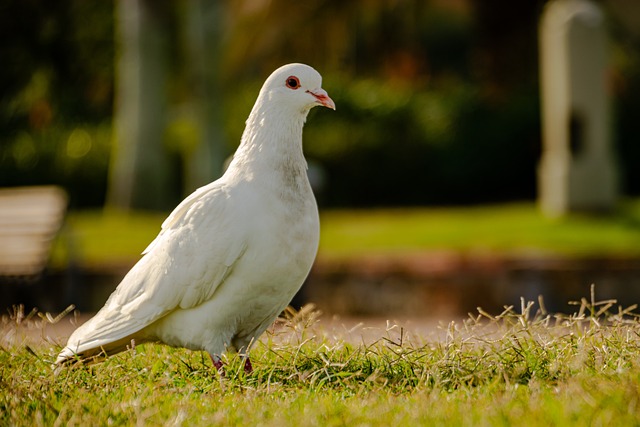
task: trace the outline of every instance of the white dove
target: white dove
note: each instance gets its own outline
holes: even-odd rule
[[[132,345],[150,341],[207,352],[218,370],[222,367],[221,354],[226,351],[236,351],[245,356],[245,371],[253,370],[248,355],[250,344],[269,327],[298,291],[309,272],[316,255],[319,238],[319,219],[317,206],[307,175],[307,167],[302,148],[302,130],[309,110],[318,104],[335,110],[335,104],[321,85],[322,77],[312,67],[302,64],[288,64],[274,71],[265,82],[247,120],[241,143],[224,175],[216,181],[198,189],[179,204],[163,223],[160,233],[143,252],[143,256],[124,278],[99,312],[74,332],[55,363],[61,365],[71,361],[94,361],[124,350]]]

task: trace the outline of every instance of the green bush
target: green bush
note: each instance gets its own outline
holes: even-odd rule
[[[28,132],[22,130],[0,145],[0,182],[4,186],[12,186],[54,184],[64,187],[69,193],[72,207],[101,206],[104,202],[106,191],[109,157],[111,142],[111,128],[109,122],[99,125],[77,125],[73,127],[50,127],[45,130]]]
[[[444,88],[415,90],[409,86],[397,86],[378,80],[364,80],[341,88],[336,81],[327,84],[338,106],[336,113],[316,114],[308,123],[305,136],[305,146],[308,157],[320,163],[326,170],[327,184],[322,200],[329,206],[344,206],[449,204],[533,198],[535,194],[535,174],[539,148],[539,120],[536,88],[523,90],[515,96],[494,103],[486,99],[475,86],[458,81]]]
[[[344,78],[325,82],[338,106],[337,112],[314,109],[305,129],[305,150],[309,159],[324,170],[327,182],[318,195],[325,206],[346,206],[452,204],[534,198],[539,135],[537,94],[531,90],[498,102],[489,103],[475,86],[458,81],[437,89],[424,88],[417,90],[409,85],[370,79],[355,81]],[[106,122],[98,125],[55,125],[41,130],[19,131],[0,146],[0,181],[4,185],[58,184],[68,189],[75,207],[100,206],[105,199],[112,132],[110,124]],[[255,98],[247,94],[229,99],[226,123],[230,153],[238,143],[246,117]],[[169,123],[168,130],[176,128]],[[168,146],[178,156],[177,150]]]

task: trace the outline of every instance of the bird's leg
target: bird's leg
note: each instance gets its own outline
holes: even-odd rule
[[[246,374],[250,374],[253,372],[253,368],[249,357],[247,355],[246,359],[245,357],[244,370]]]
[[[215,355],[209,354],[213,364],[217,371],[221,376],[224,376],[223,366],[225,365],[223,363],[219,356]]]

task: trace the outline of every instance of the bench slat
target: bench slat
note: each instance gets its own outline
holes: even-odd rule
[[[0,189],[0,276],[33,276],[41,273],[46,266],[51,248],[52,241],[62,224],[67,204],[67,197],[65,192],[57,186],[43,186],[41,187],[29,187]]]

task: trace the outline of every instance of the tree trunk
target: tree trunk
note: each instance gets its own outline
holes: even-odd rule
[[[115,136],[114,140],[108,194],[108,204],[121,209],[143,209],[166,210],[174,204],[170,183],[170,167],[168,155],[163,143],[167,101],[165,87],[167,75],[167,61],[169,49],[169,32],[170,2],[147,0],[119,0],[116,7],[117,37],[119,51],[116,75]]]
[[[223,6],[221,1],[201,0],[190,0],[185,3],[185,18],[183,22],[185,45],[188,68],[189,87],[191,102],[196,115],[195,120],[199,138],[195,145],[185,154],[184,183],[184,191],[187,195],[195,189],[216,179],[221,175],[226,154],[222,125],[222,113],[223,109],[222,92],[220,85],[220,73],[221,41],[223,37]]]

